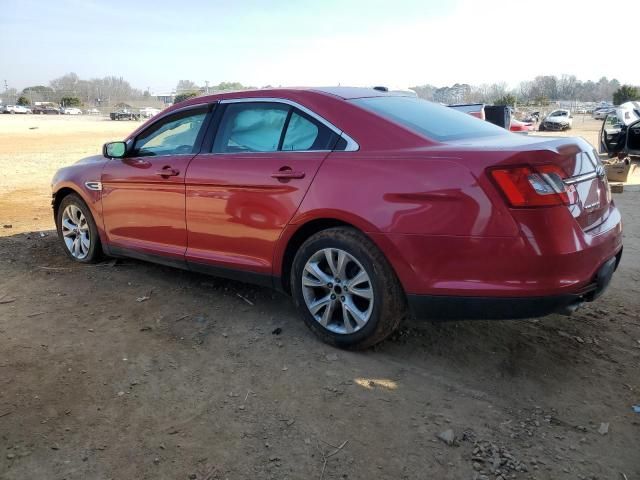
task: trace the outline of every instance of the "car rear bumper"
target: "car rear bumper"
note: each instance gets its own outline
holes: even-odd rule
[[[480,297],[458,296],[421,295],[411,294],[407,295],[410,311],[415,318],[422,319],[444,320],[479,319],[515,319],[539,317],[554,313],[569,315],[583,303],[592,301],[602,295],[607,288],[615,271],[621,261],[622,249],[617,255],[609,259],[599,267],[596,274],[588,285],[580,290],[573,293],[536,297]]]
[[[612,203],[604,222],[588,231],[584,231],[566,208],[548,209],[543,216],[533,211],[518,212],[514,217],[520,226],[521,234],[510,237],[450,236],[379,233],[370,235],[390,261],[407,295],[431,297],[479,298],[500,299],[529,299],[535,301],[541,298],[566,297],[571,300],[576,296],[580,297],[592,290],[598,269],[622,250],[622,225],[620,213]]]

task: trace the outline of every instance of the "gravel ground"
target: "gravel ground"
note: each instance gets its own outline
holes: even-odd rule
[[[101,142],[124,137],[136,123],[62,117],[0,116],[0,168],[11,173],[0,178],[0,228],[0,261],[0,479],[246,479],[602,479],[640,479],[640,415],[631,409],[640,402],[640,235],[639,192],[614,195],[625,220],[625,255],[607,294],[570,317],[552,316],[524,321],[408,322],[393,338],[374,349],[359,354],[335,350],[319,342],[304,326],[287,297],[269,290],[134,261],[108,261],[92,267],[67,262],[55,238],[49,203],[49,181],[54,169],[99,150]],[[592,135],[598,125],[593,121],[589,130],[574,129],[574,134]]]

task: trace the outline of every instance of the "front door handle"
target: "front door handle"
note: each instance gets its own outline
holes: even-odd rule
[[[180,171],[169,166],[166,166],[161,170],[155,173],[158,175],[164,177],[176,176],[180,174]]]
[[[284,169],[279,171],[272,174],[270,177],[282,180],[295,179],[301,179],[305,177],[305,172],[300,171],[296,171],[289,169]]]

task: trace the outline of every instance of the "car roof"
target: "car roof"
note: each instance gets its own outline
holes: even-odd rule
[[[267,98],[271,97],[275,98],[284,97],[291,95],[299,96],[306,93],[324,95],[328,95],[345,100],[374,97],[413,97],[412,92],[384,91],[372,88],[360,87],[346,87],[338,86],[336,87],[298,87],[272,88],[229,91],[219,92],[215,94],[196,97],[185,101],[184,105],[225,99],[244,98]]]
[[[345,99],[350,99],[374,97],[403,96],[412,96],[411,92],[397,91],[386,91],[374,88],[358,87],[345,87],[339,86],[337,87],[320,87],[310,88],[309,90],[321,92],[336,96]]]

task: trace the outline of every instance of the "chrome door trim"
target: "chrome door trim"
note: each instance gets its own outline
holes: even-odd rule
[[[597,171],[593,171],[595,172],[591,172],[577,176],[564,180],[565,185],[571,185],[579,183],[588,180],[596,178],[598,175]]]
[[[359,150],[359,144],[351,137],[349,135],[321,116],[317,114],[308,108],[294,101],[288,99],[271,97],[253,97],[249,98],[244,98],[226,99],[220,100],[219,104],[242,103],[258,103],[262,102],[273,103],[280,103],[295,107],[316,120],[331,130],[346,141],[347,144],[344,150],[338,150],[351,152]],[[290,152],[293,150],[286,150]]]

